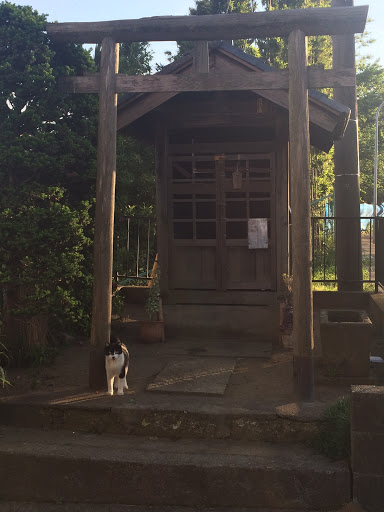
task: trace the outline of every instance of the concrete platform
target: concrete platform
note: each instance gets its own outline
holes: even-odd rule
[[[263,441],[279,443],[309,443],[316,434],[322,419],[321,408],[317,410],[318,414],[306,419],[296,416],[283,418],[275,402],[265,403],[250,407],[225,403],[222,397],[164,395],[151,393],[142,396],[138,399],[129,398],[129,395],[114,397],[113,402],[110,396],[93,394],[85,391],[74,394],[63,392],[15,397],[0,400],[0,424],[15,427],[39,428],[46,430],[68,430],[86,433],[133,435],[173,439],[187,438],[194,439],[228,439],[248,441]]]
[[[128,377],[129,391],[123,396],[110,396],[103,392],[90,392],[87,388],[87,368],[89,352],[86,344],[66,347],[53,366],[32,372],[15,370],[9,376],[15,386],[0,391],[0,421],[3,425],[0,443],[0,512],[137,512],[224,512],[262,512],[335,511],[348,500],[350,480],[347,465],[330,463],[298,443],[306,443],[312,439],[321,421],[321,408],[297,416],[294,404],[278,416],[276,407],[294,402],[291,351],[273,352],[269,358],[265,357],[269,345],[232,340],[225,343],[183,339],[158,345],[141,345],[128,338],[123,338],[132,354]],[[223,395],[217,396],[155,392],[146,389],[167,365],[192,359],[197,368],[214,363],[221,347],[223,364],[235,365]],[[320,385],[316,397],[325,405],[350,388]],[[28,393],[28,383],[37,383],[37,390]],[[21,508],[15,501],[38,503]]]
[[[129,348],[131,356],[128,377],[129,388],[124,396],[108,396],[105,391],[95,392],[88,390],[88,371],[89,349],[86,344],[69,346],[60,354],[53,366],[38,370],[10,370],[8,376],[13,385],[0,391],[0,423],[12,426],[51,429],[65,429],[83,432],[114,433],[128,435],[151,436],[173,438],[255,440],[274,442],[306,442],[314,437],[321,419],[321,414],[301,422],[297,417],[279,417],[274,408],[295,402],[291,351],[273,352],[269,358],[265,358],[266,352],[271,350],[270,344],[259,341],[254,342],[230,340],[222,344],[224,356],[220,358],[221,364],[236,364],[223,393],[219,396],[207,396],[209,394],[150,392],[146,389],[168,365],[177,364],[187,359],[194,361],[196,371],[215,362],[221,343],[216,340],[201,340],[181,339],[160,344],[144,345],[123,337]],[[316,400],[326,405],[349,392],[350,385],[336,385],[329,382],[316,386]]]

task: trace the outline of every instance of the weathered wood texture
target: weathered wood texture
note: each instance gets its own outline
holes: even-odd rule
[[[263,141],[261,142],[225,142],[219,143],[215,142],[209,143],[183,144],[170,144],[169,149],[169,154],[184,154],[193,153],[200,154],[204,153],[221,154],[226,152],[229,153],[248,153],[250,154],[256,152],[272,152],[275,148],[274,142],[270,141]]]
[[[192,93],[187,93],[178,96],[158,108],[166,119],[168,127],[177,128],[178,138],[172,140],[171,144],[177,141],[185,143],[192,143],[191,139],[180,138],[182,133],[189,128],[193,129],[197,127],[207,130],[217,126],[222,127],[220,131],[220,138],[215,137],[207,139],[215,146],[210,152],[217,154],[232,152],[225,147],[220,151],[216,146],[220,142],[228,144],[253,141],[266,139],[265,135],[269,133],[269,140],[273,140],[272,133],[276,114],[271,103],[263,100],[252,92],[246,91],[238,92],[219,91],[215,92],[200,92],[198,98]],[[262,139],[249,138],[245,129],[242,131],[243,137],[238,137],[238,132],[230,134],[233,126],[253,127],[261,133]],[[259,114],[257,110],[258,102],[263,101],[264,114]],[[234,152],[255,153],[255,150],[248,150],[235,149]],[[198,141],[205,142],[200,135],[194,139],[196,145]],[[223,140],[223,130],[228,132]],[[198,150],[188,152],[197,154]],[[268,151],[261,149],[262,153]],[[237,136],[235,141],[233,135]]]
[[[173,290],[167,299],[166,304],[197,304],[228,305],[277,305],[277,296],[276,292],[268,291],[242,290],[227,290],[223,291],[211,290]]]
[[[224,275],[227,269],[227,264],[229,261],[229,255],[225,247],[226,226],[225,220],[226,216],[224,184],[225,182],[225,164],[224,155],[215,155],[216,183],[216,215],[217,219],[216,244],[216,256],[215,260],[216,270],[216,276],[217,290],[224,291],[228,285],[227,276]],[[239,258],[235,263],[240,264]]]
[[[329,151],[334,139],[340,138],[344,131],[345,119],[349,117],[349,109],[345,107],[345,112],[341,113],[336,111],[329,106],[312,97],[309,97],[309,110],[311,129],[311,143],[317,147],[325,151]],[[221,48],[214,54],[215,63],[215,67],[226,72],[238,70],[238,72],[242,72],[255,69],[253,65],[230,54],[225,49]],[[262,97],[287,110],[288,110],[288,95],[287,91],[268,90],[252,91],[252,92]]]
[[[115,79],[118,68],[118,47],[112,38],[105,38],[102,43],[100,81],[98,142],[96,192],[95,232],[94,237],[94,274],[90,361],[89,376],[89,385],[93,389],[105,388],[104,345],[109,342],[110,332],[112,281],[113,241],[116,165],[116,136],[117,96],[115,92]]]
[[[335,111],[332,107],[310,97],[311,144],[327,152],[332,145],[334,138],[340,137],[344,130],[345,120],[349,115],[349,108],[342,113]],[[167,101],[178,94],[176,93],[154,93],[148,94],[136,95],[130,100],[120,104],[118,110],[118,128],[121,129],[162,104],[168,119],[173,114],[168,110],[174,103],[174,98],[171,102]],[[209,120],[206,109],[203,117],[198,120],[196,111],[193,117],[189,117],[188,123],[201,127],[209,122],[213,125],[234,124],[244,123],[248,126],[258,118],[256,109],[248,107],[240,112],[234,109],[230,115],[224,114],[223,105],[221,102],[215,113],[211,115]],[[255,71],[255,66],[237,58],[220,47],[219,49],[210,55],[211,67],[211,72],[218,70],[227,74],[237,74]],[[251,91],[255,96],[265,98],[288,111],[288,95],[286,91],[270,90]],[[191,67],[191,59],[189,63],[189,69],[184,59],[183,69],[176,68],[176,73],[188,73]],[[178,118],[180,127],[185,127],[183,119]],[[219,95],[224,94],[217,91],[215,95],[215,106]],[[172,123],[176,122],[179,109],[175,112],[176,116]],[[202,99],[199,99],[198,106],[202,105]],[[204,107],[210,103],[204,102]],[[247,102],[251,101],[247,96]],[[265,102],[268,108],[269,102]],[[182,108],[186,108],[185,103]]]
[[[310,152],[309,129],[308,88],[305,70],[307,59],[306,36],[301,30],[295,30],[289,35],[288,46],[288,56],[290,76],[289,101],[290,170],[291,174],[292,249],[293,275],[293,298],[294,320],[293,330],[294,346],[294,361],[296,376],[297,392],[301,400],[314,400],[313,349],[313,310],[312,287],[312,269],[310,211]]]
[[[169,274],[168,270],[169,262],[169,245],[170,235],[168,221],[168,193],[167,186],[168,182],[167,177],[168,145],[168,137],[166,128],[159,118],[156,122],[155,142],[156,160],[155,159],[156,179],[156,202],[157,224],[157,243],[158,257],[160,268],[160,287],[162,296],[166,297],[168,292],[169,284]]]
[[[288,121],[281,118],[277,120],[276,133],[276,143],[278,144],[276,153],[275,178],[275,204],[276,220],[275,224],[276,234],[276,289],[281,292],[284,288],[283,284],[282,275],[289,273],[289,184],[288,141]]]
[[[208,41],[196,41],[194,45],[193,62],[193,71],[196,73],[209,73],[209,52]]]
[[[360,6],[335,9],[326,8],[300,9],[240,14],[196,16],[171,16],[144,18],[132,20],[122,20],[98,22],[48,23],[46,27],[49,36],[52,40],[79,43],[100,43],[104,37],[112,37],[120,43],[135,41],[206,40],[206,41],[288,36],[293,28],[300,29],[307,35],[327,35],[353,33],[360,33],[364,31],[369,6]]]
[[[273,155],[262,153],[241,154],[236,146],[236,139],[240,138],[237,128],[197,131],[197,136],[220,139],[224,136],[229,141],[228,149],[236,155],[222,155],[216,148],[225,149],[222,142],[208,143],[211,153],[205,156],[196,154],[192,144],[182,145],[190,156],[186,155],[172,157],[169,178],[170,182],[168,195],[171,199],[168,209],[172,224],[171,233],[175,235],[170,246],[170,259],[169,272],[172,289],[219,290],[258,290],[275,289],[275,245],[274,160]],[[248,234],[247,225],[249,218],[268,218],[269,230],[269,240],[268,247],[260,250],[249,250],[248,245]],[[241,177],[240,189],[234,189],[234,171],[239,172]],[[254,131],[250,130],[248,137],[258,138],[262,133],[258,130]],[[171,131],[170,138],[184,136],[176,131]],[[262,150],[262,142],[254,140],[253,144]],[[187,131],[185,136],[193,139],[193,132]],[[199,143],[200,150],[207,147]],[[273,136],[274,131],[266,131]],[[251,101],[256,99],[250,94]],[[272,145],[267,140],[266,145]]]
[[[152,110],[166,102],[178,93],[157,93],[157,92],[150,95],[142,96],[133,103],[118,110],[117,129],[119,130],[130,124]]]
[[[272,90],[288,89],[288,69],[278,71],[234,74],[216,73],[207,74],[209,71],[201,71],[197,74],[193,73],[181,75],[164,75],[140,76],[118,75],[116,79],[116,93],[132,92],[139,93],[154,93],[200,91]],[[330,70],[307,69],[309,87],[316,88],[327,88],[347,86],[354,86],[356,82],[354,69]],[[60,80],[60,88],[62,92],[73,93],[96,93],[99,89],[99,75],[86,75],[88,76],[66,77]]]
[[[344,218],[337,221],[336,232],[337,265],[338,287],[339,291],[357,291],[362,290],[362,271],[360,222],[358,218],[360,214],[359,154],[356,86],[351,85],[334,89],[334,99],[347,106],[351,109],[351,116],[344,137],[339,141],[335,143],[334,161],[335,165],[335,196],[336,216]],[[333,36],[333,66],[336,71],[346,65],[351,69],[355,68],[355,41],[353,35]],[[353,6],[353,0],[333,0],[332,5],[335,10],[341,6]]]

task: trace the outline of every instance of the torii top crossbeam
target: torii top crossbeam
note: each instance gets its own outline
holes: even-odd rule
[[[47,23],[47,31],[52,40],[79,43],[101,43],[103,38],[111,37],[118,42],[150,41],[199,40],[211,41],[218,40],[247,38],[282,37],[287,36],[295,29],[301,29],[306,36],[323,35],[334,35],[363,32],[367,18],[368,6],[358,6],[354,7],[322,8],[301,9],[225,15],[185,16],[170,16],[98,22]]]

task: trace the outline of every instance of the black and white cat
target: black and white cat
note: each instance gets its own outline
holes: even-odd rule
[[[117,388],[117,395],[124,395],[124,389],[128,389],[127,380],[127,375],[129,363],[129,353],[125,345],[120,340],[118,337],[112,335],[110,338],[110,343],[105,346],[105,364],[107,380],[108,393],[113,396],[113,390]]]

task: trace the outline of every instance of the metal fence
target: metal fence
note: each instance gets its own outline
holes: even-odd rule
[[[337,271],[337,254],[336,231],[344,228],[346,222],[353,223],[360,222],[361,234],[362,276],[361,282],[376,290],[384,288],[384,218],[376,217],[363,217],[344,219],[337,217],[317,216],[311,218],[312,228],[313,283],[327,283],[337,285],[338,280]],[[114,272],[115,281],[122,285],[128,285],[147,284],[151,276],[151,272],[156,255],[156,217],[141,216],[119,218],[115,223]]]
[[[131,285],[146,284],[151,277],[151,272],[156,256],[156,222],[154,217],[136,216],[138,217],[121,217],[115,222],[114,251],[114,276],[116,281],[121,285]]]
[[[350,228],[353,224],[354,230],[356,227],[356,222],[360,222],[361,242],[362,279],[359,281],[364,284],[368,284],[367,289],[374,288],[376,292],[380,286],[382,289],[383,277],[382,262],[384,255],[384,219],[375,217],[357,217],[353,218],[327,217],[318,217],[312,217],[312,244],[313,278],[313,283],[333,283],[336,285],[338,281],[337,270],[337,260],[338,256],[337,252],[336,235],[337,230],[344,230]]]

